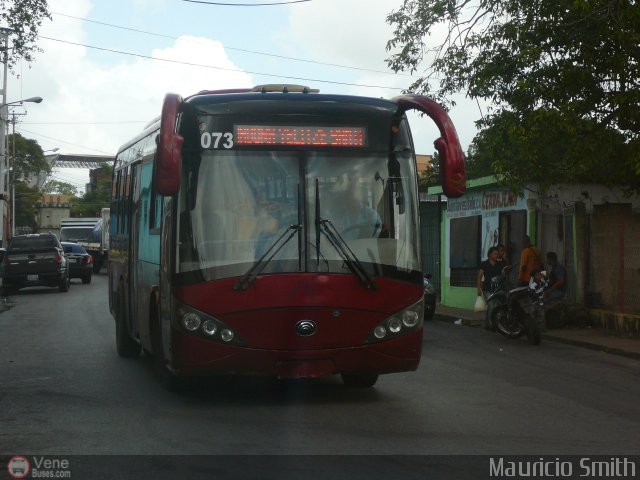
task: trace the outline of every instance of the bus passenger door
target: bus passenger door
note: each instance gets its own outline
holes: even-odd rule
[[[139,319],[140,315],[139,300],[139,276],[138,272],[139,256],[139,237],[141,210],[140,195],[140,172],[141,164],[138,163],[132,166],[131,175],[131,197],[132,201],[130,240],[129,274],[130,274],[129,283],[130,304],[132,309],[130,318],[131,332],[132,337],[139,338]]]

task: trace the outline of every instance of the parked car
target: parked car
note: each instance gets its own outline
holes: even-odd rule
[[[70,278],[80,278],[83,284],[88,284],[91,282],[93,270],[93,258],[82,246],[76,243],[68,242],[61,242],[64,253],[69,262],[69,268]]]
[[[69,288],[70,283],[69,270],[69,262],[65,256],[61,245],[56,235],[49,233],[18,235],[11,238],[5,255],[2,275],[3,279],[3,287],[11,289],[18,289],[31,286],[45,286],[58,287],[60,292],[66,292]]]
[[[432,276],[430,273],[426,273],[423,279],[424,293],[424,302],[425,306],[424,311],[424,320],[432,320],[434,316],[435,312],[436,300],[436,294],[434,285],[431,281]]]

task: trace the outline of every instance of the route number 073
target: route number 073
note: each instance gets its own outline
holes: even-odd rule
[[[201,135],[201,145],[203,149],[220,149],[218,148],[231,149],[234,145],[234,141],[233,134],[229,132],[225,133],[221,132],[203,132]]]

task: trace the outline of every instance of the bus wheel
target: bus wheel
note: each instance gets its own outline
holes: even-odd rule
[[[129,358],[138,357],[140,353],[140,345],[128,334],[124,312],[124,303],[122,295],[120,293],[117,297],[116,320],[116,342],[117,352],[120,357]]]
[[[346,387],[355,388],[367,388],[372,387],[376,383],[378,378],[378,374],[347,374],[343,373],[341,375],[343,382]]]

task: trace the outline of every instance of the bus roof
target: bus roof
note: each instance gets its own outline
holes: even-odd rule
[[[349,95],[329,94],[320,94],[318,89],[313,89],[307,86],[284,84],[257,85],[252,88],[217,90],[205,90],[184,98],[185,102],[197,108],[204,108],[208,106],[218,106],[234,104],[233,112],[238,113],[243,111],[256,112],[260,110],[264,113],[272,112],[274,102],[279,102],[278,110],[282,113],[298,113],[298,109],[321,110],[327,113],[350,110],[356,115],[366,114],[379,115],[393,115],[398,109],[398,105],[389,100],[378,98]],[[128,141],[119,148],[118,152],[124,150],[160,127],[160,118],[157,117],[146,125],[141,133]],[[306,103],[306,107],[302,107],[302,103]]]

